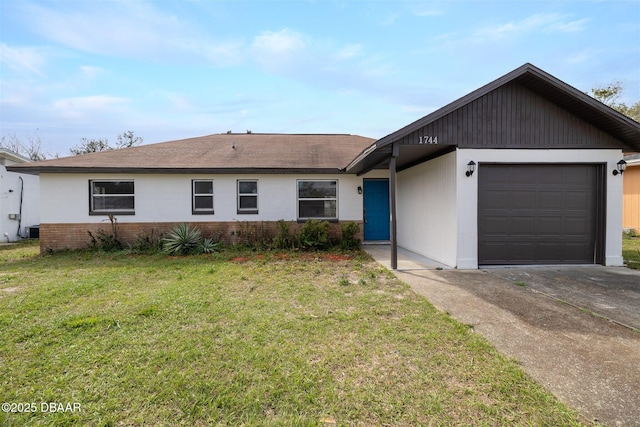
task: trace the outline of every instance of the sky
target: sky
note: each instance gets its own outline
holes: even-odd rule
[[[83,139],[106,138],[114,146],[118,135],[131,130],[147,144],[224,132],[283,133],[348,133],[378,139],[434,111],[528,62],[584,92],[619,81],[625,87],[620,102],[631,104],[640,100],[640,0],[613,0],[591,1],[572,0],[502,1],[478,0],[418,1],[300,0],[260,1],[188,0],[176,1],[60,0],[54,1],[0,0],[0,136],[25,141],[38,139],[45,154],[64,156]]]

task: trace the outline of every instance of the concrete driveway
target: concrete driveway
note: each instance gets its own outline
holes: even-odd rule
[[[527,286],[536,291],[636,330],[640,333],[640,271],[615,267],[588,266],[586,267],[546,267],[524,268],[507,268],[487,269],[489,273],[520,285]]]
[[[483,335],[504,355],[518,360],[525,371],[567,405],[577,410],[589,421],[596,421],[608,426],[640,426],[640,333],[632,327],[640,328],[638,323],[640,308],[640,271],[595,266],[581,267],[496,268],[481,270],[435,270],[428,260],[421,264],[419,257],[412,256],[409,264],[411,268],[395,271],[397,276],[440,309],[463,323],[472,325],[474,331]],[[379,263],[388,265],[388,252],[377,248],[370,252]]]

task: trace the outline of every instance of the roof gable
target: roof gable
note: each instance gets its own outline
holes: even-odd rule
[[[562,111],[567,119],[571,114],[573,122],[582,121],[600,132],[598,146],[593,148],[615,147],[630,151],[640,151],[640,124],[600,102],[530,64],[526,64],[432,113],[382,138],[376,142],[377,147],[383,147],[415,133],[418,138],[422,129],[472,106],[493,95],[504,93],[506,88],[522,88],[530,99],[536,99],[539,105],[543,99],[547,104],[544,108],[549,109],[549,105],[554,105],[556,114]],[[468,140],[461,145],[471,146]],[[572,148],[570,143],[561,148]],[[510,113],[526,114],[527,113],[514,111]],[[578,129],[578,125],[572,125],[571,128]],[[451,143],[458,145],[458,141]]]

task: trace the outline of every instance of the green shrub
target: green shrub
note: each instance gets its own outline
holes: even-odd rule
[[[152,254],[160,252],[163,250],[163,244],[162,233],[158,233],[154,228],[149,235],[137,234],[135,243],[129,245],[129,249],[132,253],[143,254]]]
[[[286,221],[282,219],[277,221],[277,233],[273,240],[273,246],[278,249],[290,249],[294,248],[296,244],[296,240],[295,236],[291,234],[290,229],[290,224]]]
[[[263,222],[257,223],[243,221],[238,223],[235,233],[237,237],[237,244],[249,248],[254,248],[256,249],[268,247],[271,241],[271,237],[268,232]]]
[[[163,251],[170,255],[185,255],[198,253],[202,253],[202,239],[201,232],[195,227],[191,227],[187,224],[182,223],[174,227],[163,240]]]
[[[355,249],[359,248],[360,244],[360,239],[356,237],[360,231],[360,226],[356,223],[351,222],[347,223],[341,223],[341,239],[340,244],[341,248],[346,249]]]
[[[94,236],[91,231],[87,231],[91,239],[91,243],[90,244],[91,248],[102,250],[106,252],[112,252],[121,250],[123,247],[122,243],[118,240],[117,233],[117,219],[113,214],[109,214],[108,218],[111,224],[111,233],[105,232],[104,230],[100,229],[96,231],[96,235]]]
[[[306,221],[300,232],[298,240],[301,248],[314,250],[327,249],[331,244],[329,236],[329,223],[326,221],[321,221],[313,219]]]

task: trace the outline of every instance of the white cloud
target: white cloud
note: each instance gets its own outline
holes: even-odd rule
[[[100,67],[94,66],[81,66],[80,69],[82,76],[89,79],[93,79],[100,75],[104,73],[104,69]]]
[[[131,100],[127,98],[107,95],[94,95],[96,96],[74,97],[59,99],[52,103],[53,109],[63,116],[73,118],[92,116],[99,114],[110,114],[123,111]]]
[[[254,38],[251,48],[256,60],[268,68],[279,68],[298,58],[303,54],[307,47],[307,42],[304,35],[286,28],[276,32],[270,31],[265,31]]]
[[[444,14],[442,10],[434,4],[425,4],[417,3],[411,5],[414,6],[413,15],[420,17],[427,17],[440,16]]]
[[[44,76],[42,69],[46,61],[41,49],[30,47],[25,48],[17,47],[11,47],[3,43],[0,46],[0,63],[7,65],[15,71],[22,72],[27,71],[42,77]]]
[[[336,56],[337,59],[342,60],[350,59],[360,55],[362,53],[363,49],[362,45],[358,44],[350,44],[345,46],[339,50]]]
[[[400,14],[398,13],[392,13],[394,14],[389,14],[389,15],[379,22],[379,26],[386,27],[393,26],[400,16]]]
[[[547,33],[564,32],[575,32],[584,30],[589,19],[584,19],[572,21],[568,19],[568,15],[552,14],[535,14],[518,21],[510,21],[504,24],[482,27],[473,32],[473,38],[477,41],[481,42],[488,41],[495,41],[512,37],[520,36],[524,34],[538,31]]]
[[[47,38],[68,47],[82,51],[112,56],[141,58],[162,63],[167,62],[207,63],[216,65],[237,62],[237,43],[233,41],[213,39],[207,30],[193,23],[168,13],[159,11],[154,5],[142,2],[108,1],[110,2],[72,2],[68,8],[64,2],[56,7],[32,4],[25,5],[25,15],[30,17],[25,23]]]

